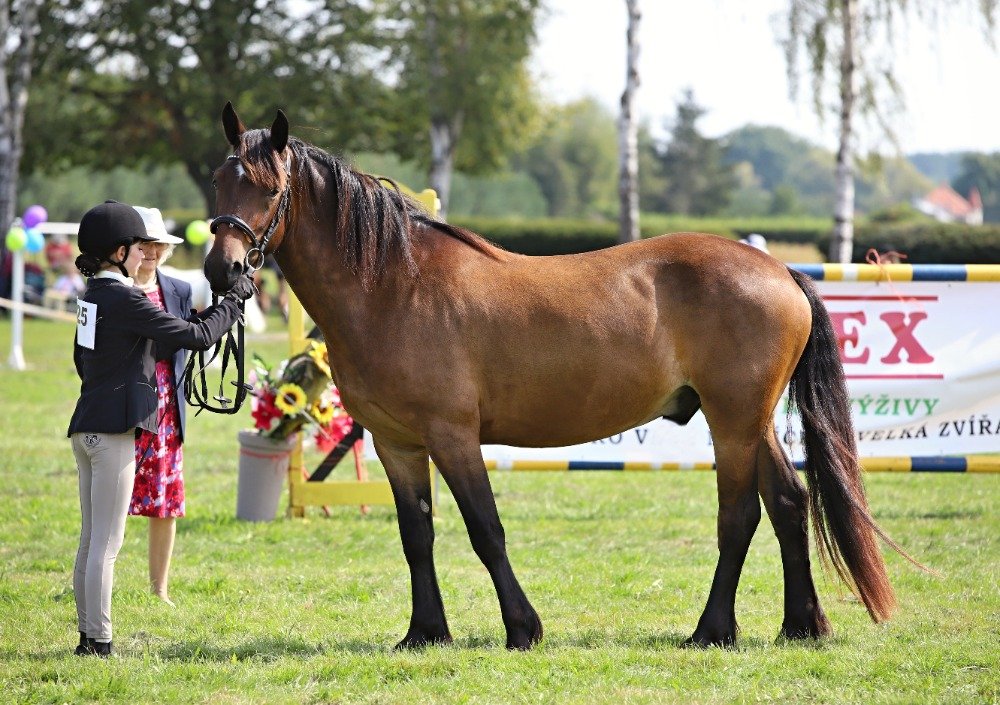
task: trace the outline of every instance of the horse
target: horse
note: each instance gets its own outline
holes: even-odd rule
[[[764,505],[780,545],[784,582],[784,612],[779,638],[818,638],[832,633],[812,580],[807,522],[810,512],[820,554],[856,593],[876,623],[890,617],[896,603],[876,537],[891,542],[872,517],[864,491],[841,359],[828,313],[810,280],[759,250],[707,233],[675,233],[581,254],[529,257],[505,251],[475,233],[435,219],[402,193],[394,182],[359,172],[339,158],[289,135],[288,119],[280,110],[270,129],[247,130],[230,103],[221,118],[232,153],[216,171],[216,240],[203,265],[214,291],[224,291],[272,252],[291,287],[326,338],[331,370],[347,411],[369,430],[392,489],[403,550],[410,571],[412,608],[408,630],[395,648],[411,648],[452,641],[435,571],[429,459],[433,461],[454,496],[475,552],[494,582],[509,649],[528,649],[543,637],[542,624],[513,571],[480,443],[530,447],[566,446],[601,439],[662,416],[683,425],[701,408],[714,440],[718,507],[718,559],[706,606],[686,645],[733,645],[738,631],[734,606],[737,584]],[[772,415],[787,384],[804,423],[806,487],[777,439]]]

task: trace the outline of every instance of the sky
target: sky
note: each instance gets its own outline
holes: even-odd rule
[[[639,113],[657,131],[675,113],[676,103],[686,87],[693,87],[696,101],[708,111],[698,124],[704,134],[715,137],[749,123],[778,126],[831,149],[835,146],[837,125],[831,116],[822,125],[814,113],[809,80],[804,81],[797,101],[789,97],[784,55],[776,40],[775,15],[787,8],[787,0],[641,0]],[[971,150],[1000,152],[1000,50],[990,49],[977,16],[962,8],[935,22],[910,20],[895,38],[894,67],[903,89],[906,110],[892,124],[903,153]],[[625,39],[627,16],[625,0],[547,0],[548,11],[542,20],[531,66],[545,96],[560,103],[587,96],[594,97],[616,113],[625,81]],[[1000,30],[996,31],[995,43],[1000,48]],[[876,144],[870,133],[865,144]]]

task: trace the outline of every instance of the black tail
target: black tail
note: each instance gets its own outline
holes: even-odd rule
[[[850,403],[836,337],[827,311],[816,289],[806,275],[790,270],[791,274],[808,299],[812,312],[812,326],[809,339],[791,379],[789,401],[798,406],[804,432],[805,471],[812,509],[812,519],[821,556],[832,564],[842,579],[853,587],[876,622],[888,619],[895,607],[895,599],[876,538],[880,537],[903,555],[909,558],[877,525],[870,513],[864,489],[850,409]]]

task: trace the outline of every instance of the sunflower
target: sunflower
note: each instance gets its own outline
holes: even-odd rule
[[[322,343],[312,342],[308,353],[310,357],[316,365],[328,378],[332,377],[331,371],[328,360],[326,343]]]
[[[275,405],[283,412],[290,415],[298,413],[304,409],[307,402],[307,398],[305,393],[300,386],[292,383],[286,383],[279,387],[275,401]]]
[[[336,413],[336,407],[330,404],[324,404],[318,399],[311,407],[311,413],[314,419],[321,425],[325,425],[333,419]]]

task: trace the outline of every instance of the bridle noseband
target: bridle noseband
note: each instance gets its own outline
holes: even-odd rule
[[[291,158],[288,154],[285,164],[286,183],[281,195],[277,208],[263,236],[259,240],[254,231],[245,220],[236,215],[222,215],[213,219],[210,230],[214,235],[220,226],[228,225],[240,232],[249,241],[252,246],[245,255],[244,266],[246,272],[250,277],[263,266],[267,247],[279,224],[284,220],[288,213],[290,202],[291,164]],[[227,160],[238,160],[239,156],[235,155],[228,156]]]

